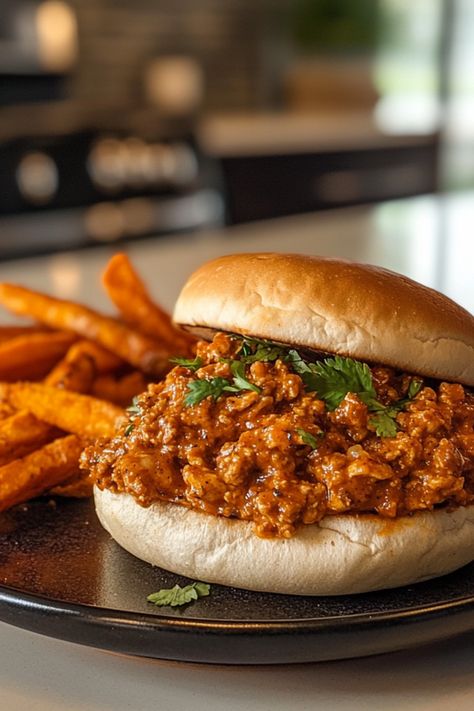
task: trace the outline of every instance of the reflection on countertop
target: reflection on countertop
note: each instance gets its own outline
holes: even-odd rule
[[[148,239],[123,245],[159,300],[171,309],[185,277],[198,265],[206,260],[222,254],[247,251],[285,251],[341,257],[380,265],[402,273],[445,293],[474,313],[474,283],[472,266],[474,262],[474,243],[469,225],[474,223],[474,192],[438,196],[425,196],[384,203],[376,206],[349,208],[254,223],[249,225]],[[0,266],[0,279],[24,283],[34,288],[52,291],[62,297],[83,300],[106,310],[107,302],[100,289],[98,276],[108,256],[118,248],[111,246],[8,262]]]

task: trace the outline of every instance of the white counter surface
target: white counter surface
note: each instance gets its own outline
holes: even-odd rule
[[[391,133],[383,130],[372,111],[362,110],[322,112],[243,113],[217,114],[204,117],[199,129],[199,137],[205,150],[212,155],[230,157],[254,155],[289,154],[303,152],[317,152],[388,148],[404,145],[420,145],[432,143],[435,137],[435,133]]]
[[[453,708],[457,711],[471,711],[474,707],[474,633],[416,650],[357,660],[279,667],[223,667],[160,662],[123,657],[51,639],[0,623],[0,709],[7,711],[138,711],[176,709],[241,711],[242,707],[258,711],[329,709],[333,711],[439,711]],[[474,195],[465,195],[444,199],[421,198],[369,208],[359,208],[237,228],[224,232],[164,238],[131,245],[127,250],[160,301],[170,308],[185,276],[200,262],[215,255],[237,251],[297,251],[347,257],[390,267],[446,292],[474,312]],[[79,298],[104,310],[108,305],[97,284],[97,277],[113,247],[0,264],[0,278],[55,292],[66,298]]]

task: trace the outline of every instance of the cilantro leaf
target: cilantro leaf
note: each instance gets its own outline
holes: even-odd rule
[[[399,409],[395,406],[386,406],[377,401],[370,368],[367,364],[347,358],[337,356],[331,359],[327,359],[321,363],[314,364],[311,375],[311,383],[315,385],[318,396],[325,400],[329,409],[335,409],[349,392],[355,393],[367,406],[369,411],[374,413],[369,419],[369,424],[374,428],[377,435],[381,437],[395,437],[397,432],[397,426],[395,418]],[[312,378],[314,372],[317,378]]]
[[[316,436],[312,434],[301,428],[296,428],[296,432],[300,437],[303,443],[310,446],[313,450],[318,448],[321,442],[324,437],[324,433],[321,432]]]
[[[183,357],[174,357],[169,359],[171,363],[178,364],[176,365],[181,365],[193,371],[193,372],[200,368],[203,364],[202,360],[198,355],[193,359],[187,359]]]
[[[423,381],[419,378],[413,378],[410,382],[407,397],[394,402],[387,406],[382,405],[376,401],[372,401],[368,403],[369,409],[377,413],[369,419],[369,423],[375,430],[377,435],[383,437],[392,437],[396,436],[397,429],[396,416],[416,395],[422,387]]]
[[[423,383],[422,379],[414,377],[410,382],[408,390],[408,399],[410,400],[414,398],[418,393],[422,387]]]
[[[270,362],[285,358],[288,352],[282,347],[267,341],[254,341],[244,340],[243,346],[239,354],[240,360],[245,363],[248,364],[260,361],[263,362]]]
[[[138,396],[134,396],[132,400],[132,404],[125,410],[131,415],[136,415],[141,414],[141,409],[138,403]]]
[[[371,400],[375,400],[376,393],[372,380],[370,369],[368,365],[352,359],[336,356],[316,363],[304,364],[308,368],[303,368],[299,365],[302,379],[308,389],[316,391],[319,397],[325,401],[329,410],[335,410],[349,392],[357,394],[365,404],[369,404]]]
[[[249,381],[245,377],[245,364],[240,361],[233,361],[230,366],[231,371],[233,375],[233,383],[235,387],[239,390],[251,390],[255,392],[260,393],[261,391],[259,387]]]
[[[133,418],[141,414],[141,409],[138,403],[138,397],[136,396],[132,399],[132,403],[126,410],[130,418],[134,419]],[[135,427],[134,422],[129,422],[124,431],[124,436],[127,437],[129,436]]]
[[[311,373],[311,369],[309,364],[302,358],[298,351],[291,349],[286,356],[285,360],[289,363],[295,372],[300,375]]]
[[[216,399],[225,392],[237,392],[241,390],[251,390],[260,394],[262,390],[245,377],[245,366],[258,361],[269,362],[282,359],[301,377],[306,389],[317,393],[318,397],[324,401],[329,411],[335,410],[349,393],[356,394],[372,414],[368,423],[380,437],[395,437],[397,430],[396,416],[412,398],[416,396],[423,384],[421,379],[413,378],[410,382],[407,397],[385,406],[377,400],[377,395],[373,382],[371,370],[367,364],[347,357],[335,356],[316,362],[306,361],[295,348],[288,350],[272,342],[235,335],[233,337],[242,341],[242,345],[237,355],[238,360],[220,359],[229,364],[233,376],[232,381],[219,377],[208,380],[191,381],[188,385],[188,393],[185,399],[185,405],[194,405],[209,396]],[[302,441],[314,449],[319,445],[318,439],[304,430],[296,429]],[[182,358],[176,358],[171,360],[194,370],[202,365],[200,359],[189,360]]]
[[[168,589],[162,589],[155,593],[150,594],[147,598],[148,601],[158,606],[169,606],[174,607],[187,604],[201,597],[210,595],[210,585],[206,583],[198,582],[193,583],[182,587],[177,584],[173,587]]]
[[[189,382],[187,386],[188,392],[184,401],[186,406],[189,406],[197,404],[207,397],[211,397],[216,400],[230,385],[229,381],[221,377],[217,377],[209,380],[205,379],[199,379]]]
[[[250,356],[253,352],[253,343],[251,340],[247,339],[243,339],[239,354],[240,355],[244,357]],[[237,337],[235,338],[241,338],[239,337],[235,336]]]
[[[188,406],[197,404],[207,397],[211,397],[216,400],[225,392],[235,393],[244,390],[249,390],[260,393],[260,389],[245,377],[245,364],[239,361],[230,361],[230,368],[233,375],[233,382],[221,377],[216,377],[209,380],[204,379],[191,381],[187,386],[188,392],[185,398],[185,405]]]
[[[397,432],[397,425],[395,419],[386,411],[381,411],[369,418],[369,424],[374,428],[377,435],[381,437],[395,437]]]
[[[337,356],[314,363],[304,361],[296,350],[291,350],[288,355],[287,361],[300,376],[308,390],[315,391],[320,398],[325,401],[329,410],[335,410],[349,392],[354,393],[367,405],[369,411],[375,414],[369,418],[369,423],[375,430],[377,435],[383,437],[392,437],[396,435],[397,429],[395,418],[403,403],[386,406],[377,401],[370,368],[367,364],[348,358]]]

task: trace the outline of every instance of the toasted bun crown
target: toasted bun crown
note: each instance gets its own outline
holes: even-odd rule
[[[207,329],[227,331],[383,364],[426,376],[474,385],[474,316],[447,297],[406,277],[379,267],[326,258],[290,254],[252,253],[224,256],[202,265],[187,281],[177,301],[174,314],[174,320],[188,330],[203,334]]]

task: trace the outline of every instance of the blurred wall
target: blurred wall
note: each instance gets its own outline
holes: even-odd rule
[[[143,93],[143,69],[151,58],[164,55],[189,55],[198,59],[204,71],[207,86],[206,106],[222,108],[247,107],[259,105],[263,94],[260,68],[263,54],[262,39],[266,3],[247,0],[132,0],[69,0],[77,14],[79,24],[80,56],[79,66],[70,86],[73,97],[88,100],[123,101],[140,99]],[[274,0],[272,8],[278,7],[282,0]]]

